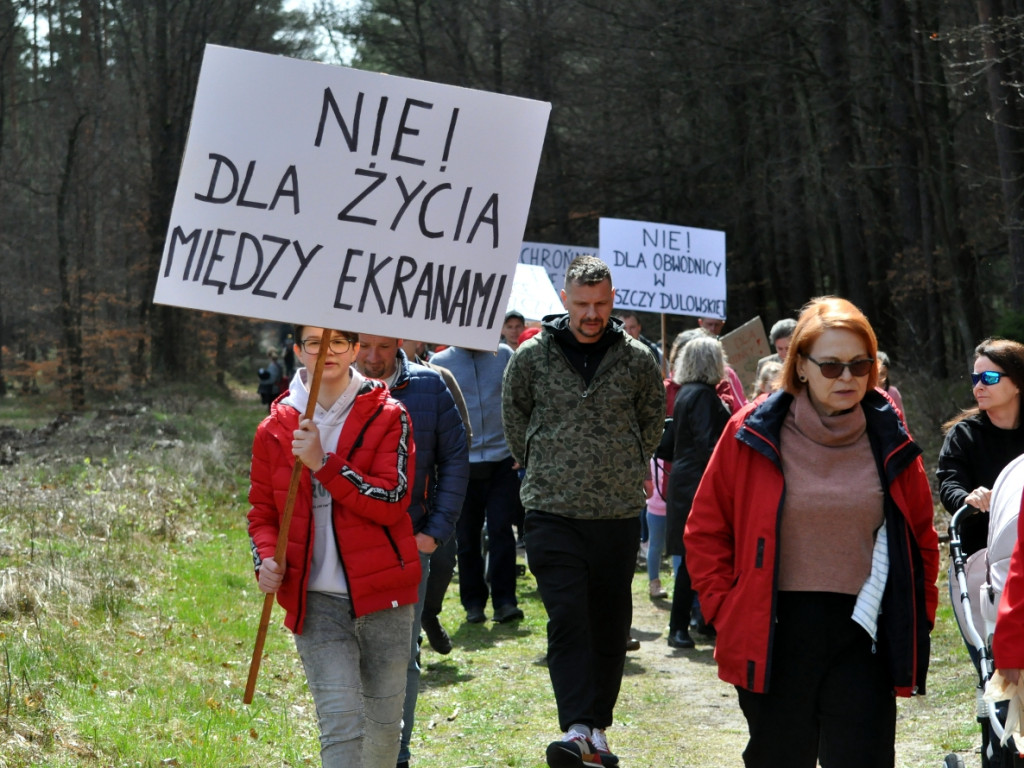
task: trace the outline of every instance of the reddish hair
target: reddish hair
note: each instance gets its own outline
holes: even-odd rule
[[[850,331],[860,337],[867,347],[867,356],[876,360],[878,347],[876,336],[866,316],[851,301],[833,296],[813,298],[803,309],[791,337],[789,349],[784,362],[780,380],[783,389],[794,396],[807,385],[800,381],[797,366],[797,357],[802,356],[806,357],[815,343],[825,331],[833,329]],[[878,379],[878,369],[876,364],[868,375],[868,389],[876,388]]]

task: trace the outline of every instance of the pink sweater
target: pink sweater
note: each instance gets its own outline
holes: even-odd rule
[[[883,489],[867,434],[864,412],[859,406],[844,414],[828,416],[817,414],[805,389],[795,398],[783,426],[781,441],[782,464],[786,487],[781,519],[779,589],[785,591],[820,591],[856,595],[870,573],[875,532],[883,523]]]

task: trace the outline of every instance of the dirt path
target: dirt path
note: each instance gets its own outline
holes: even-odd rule
[[[667,646],[670,600],[651,600],[644,597],[647,583],[646,574],[638,573],[635,579],[643,588],[634,599],[633,636],[641,641],[641,649],[628,654],[621,699],[632,709],[639,703],[634,698],[640,690],[638,675],[657,678],[664,692],[667,717],[679,724],[676,729],[655,729],[673,739],[679,754],[679,766],[708,766],[741,765],[740,756],[747,740],[746,726],[733,687],[719,680],[713,656],[713,645],[700,635],[693,634],[698,646],[691,650],[676,650]],[[645,696],[650,696],[649,678],[643,687]],[[651,704],[650,709],[656,710],[662,707]]]
[[[741,755],[747,740],[746,723],[739,708],[734,688],[718,680],[712,645],[699,635],[693,634],[698,646],[691,650],[673,650],[666,645],[670,600],[653,601],[646,598],[647,573],[637,573],[634,582],[634,636],[642,642],[640,650],[629,653],[618,712],[649,712],[676,724],[675,729],[650,728],[651,739],[663,736],[674,742],[680,759],[672,765],[690,768],[717,768],[742,765]],[[973,730],[971,680],[969,674],[963,681],[963,694],[954,700],[932,695],[899,701],[896,758],[897,768],[928,768],[941,766],[947,752],[935,742],[935,734],[944,730],[953,732],[962,724],[970,734]],[[639,676],[657,676],[664,694],[664,701],[650,701],[649,683],[641,687]],[[959,658],[948,665],[939,664],[933,653],[932,677],[945,675],[947,666],[959,675],[961,666]],[[967,768],[980,768],[980,756],[973,750],[960,750]],[[946,594],[940,594],[940,601],[948,601]]]

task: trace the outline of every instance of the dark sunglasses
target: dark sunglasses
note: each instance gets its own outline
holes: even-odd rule
[[[988,386],[997,384],[1007,373],[992,371],[985,371],[981,373],[971,373],[972,388],[982,383]]]
[[[874,358],[866,358],[848,362],[820,362],[806,354],[806,358],[818,366],[823,377],[830,379],[834,379],[838,378],[842,375],[844,368],[848,368],[853,377],[858,377],[868,376],[875,362]]]

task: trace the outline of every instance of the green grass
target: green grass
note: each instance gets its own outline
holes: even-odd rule
[[[16,465],[0,467],[0,768],[31,766],[319,766],[315,718],[301,667],[280,609],[275,607],[253,705],[241,704],[263,598],[252,578],[244,515],[250,440],[264,410],[252,400],[193,400],[172,393],[156,396],[145,410],[122,422],[88,414],[62,430],[50,444],[25,452]],[[465,624],[453,583],[442,618],[456,646],[449,657],[423,650],[424,671],[413,746],[413,764],[435,768],[543,767],[543,747],[557,735],[555,707],[544,662],[546,618],[529,574],[518,583],[525,620],[515,625]],[[644,647],[628,659],[612,740],[626,767],[739,765],[745,736],[733,689],[717,680],[709,645],[681,654],[665,647],[666,606],[646,599],[646,578],[639,573],[634,583],[635,629]],[[899,766],[938,766],[948,751],[963,752],[970,766],[979,736],[973,717],[973,672],[947,605],[935,631],[929,696],[900,703]],[[9,399],[0,403],[0,421],[7,425],[25,406]]]

